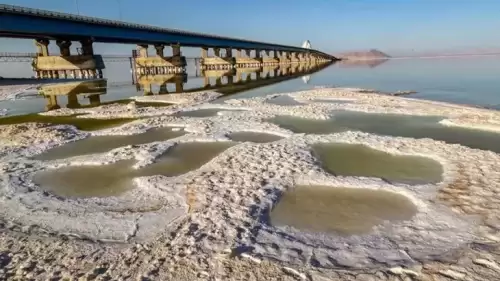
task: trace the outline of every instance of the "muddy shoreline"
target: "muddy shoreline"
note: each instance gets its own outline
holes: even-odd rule
[[[30,124],[2,126],[2,137],[9,138],[0,149],[1,222],[0,245],[3,277],[24,279],[71,278],[89,280],[284,280],[431,280],[494,280],[500,273],[500,207],[500,154],[432,140],[384,136],[352,131],[329,134],[297,134],[266,121],[277,114],[326,120],[332,110],[431,116],[443,116],[448,124],[477,129],[499,130],[500,112],[437,102],[364,93],[359,89],[322,88],[308,91],[284,94],[304,104],[285,106],[267,103],[273,96],[227,101],[222,105],[205,103],[217,97],[214,93],[198,93],[171,107],[137,109],[128,105],[102,106],[97,108],[71,110],[63,109],[47,113],[56,115],[87,113],[81,118],[146,117],[120,126],[88,133],[67,125],[49,126]],[[389,230],[379,226],[371,234],[342,237],[316,234],[269,225],[266,216],[284,190],[303,184],[379,189],[399,193],[409,198],[419,209],[411,220],[393,224]],[[135,179],[136,188],[119,196],[103,198],[64,199],[40,190],[30,179],[35,172],[64,166],[97,165],[135,158],[137,168],[148,165],[175,143],[202,141],[230,141],[228,133],[251,131],[278,135],[284,138],[268,143],[240,143],[228,149],[198,169],[176,177],[153,176]],[[337,177],[323,171],[309,150],[313,144],[331,142],[360,144],[396,155],[419,155],[438,161],[443,167],[443,180],[437,184],[411,185],[387,182],[377,178]],[[134,134],[165,126],[181,126],[186,131],[185,135],[165,141],[117,148],[108,152],[52,161],[37,161],[29,158],[56,145],[93,135]],[[206,108],[237,109],[220,112],[215,116],[201,118],[174,116],[175,111]],[[315,99],[342,99],[350,103],[314,102]]]

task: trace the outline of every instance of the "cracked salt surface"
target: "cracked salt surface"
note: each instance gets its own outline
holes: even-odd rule
[[[49,162],[35,161],[28,158],[66,140],[43,140],[31,146],[10,146],[2,148],[0,216],[14,230],[30,225],[32,231],[71,235],[104,241],[148,241],[175,228],[175,241],[183,250],[172,249],[171,255],[181,255],[186,248],[200,255],[222,252],[226,248],[249,249],[248,254],[305,269],[310,267],[333,268],[369,268],[411,264],[418,261],[443,259],[446,254],[493,235],[483,228],[480,220],[464,215],[462,209],[446,206],[447,202],[455,202],[453,195],[441,196],[447,188],[466,181],[471,202],[483,202],[480,206],[488,206],[499,199],[500,180],[499,155],[489,151],[483,151],[433,140],[396,137],[349,131],[319,135],[299,134],[265,121],[276,116],[283,115],[326,120],[332,110],[344,109],[361,112],[411,114],[443,117],[462,125],[477,117],[484,123],[500,119],[496,112],[438,103],[361,93],[356,89],[329,89],[325,88],[289,94],[298,101],[324,97],[357,99],[355,103],[342,104],[310,103],[298,106],[283,106],[266,103],[266,97],[226,101],[226,108],[243,109],[205,118],[193,118],[168,115],[139,120],[123,126],[101,131],[99,135],[123,133],[164,126],[181,126],[185,128],[186,135],[165,141],[118,148],[105,153],[81,156]],[[417,212],[411,219],[376,226],[370,233],[346,236],[312,233],[288,227],[274,227],[266,219],[284,191],[298,185],[316,185],[389,191],[405,196],[416,206]],[[113,197],[67,199],[53,196],[38,189],[30,179],[35,173],[43,170],[71,165],[106,164],[133,159],[137,161],[133,168],[147,167],[175,144],[189,142],[228,142],[229,133],[249,130],[278,135],[284,139],[268,143],[237,143],[195,170],[174,177],[156,176],[135,178],[136,188]],[[415,155],[434,159],[443,166],[442,181],[435,184],[415,185],[388,182],[377,178],[355,177],[336,177],[323,170],[310,150],[315,144],[332,142],[358,144],[397,155]],[[125,107],[113,107],[112,111],[122,116],[136,115]],[[94,109],[89,116],[102,116],[110,114],[104,109]],[[486,216],[498,215],[498,208],[489,208]],[[479,203],[471,204],[459,203],[473,211]],[[64,138],[78,137],[81,132],[75,131]],[[151,109],[152,111],[170,113],[172,109]],[[69,129],[59,125],[52,130]],[[190,200],[185,194],[193,194]]]

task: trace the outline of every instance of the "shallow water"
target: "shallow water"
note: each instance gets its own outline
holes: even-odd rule
[[[217,112],[226,111],[232,111],[228,109],[216,108],[210,108],[206,109],[199,109],[195,110],[183,111],[178,112],[175,114],[176,116],[191,117],[210,117],[215,116],[219,113]]]
[[[175,176],[183,174],[196,169],[200,167],[231,146],[235,144],[234,142],[194,142],[192,143],[181,143],[171,148],[154,163],[139,169],[133,169],[134,160],[119,161],[119,162],[107,165],[71,166],[39,172],[34,175],[33,180],[36,184],[40,185],[42,189],[63,197],[100,197],[115,196],[134,188],[133,178],[138,177],[158,175]]]
[[[272,104],[286,106],[294,106],[303,105],[303,103],[297,101],[293,98],[287,95],[281,95],[268,100],[265,102]]]
[[[184,135],[186,133],[181,130],[173,132],[172,127],[166,127],[164,128],[154,128],[140,134],[128,135],[99,136],[89,137],[85,139],[69,143],[56,147],[34,157],[34,159],[41,160],[49,160],[62,159],[82,155],[107,152],[115,148],[131,145],[135,145],[170,139]]]
[[[37,184],[44,190],[59,196],[72,198],[101,197],[114,196],[131,189],[134,187],[132,180],[136,173],[131,167],[134,161],[128,160],[106,165],[69,166],[40,172],[34,175],[33,181]]]
[[[351,144],[328,143],[326,144],[317,144],[313,146],[313,153],[321,162],[324,169],[333,174],[341,176],[357,176],[382,178],[388,181],[415,184],[435,183],[441,181],[443,171],[442,166],[438,162],[428,158],[417,156],[410,156],[394,155],[381,151],[373,149],[363,145]]]
[[[269,120],[271,122],[297,133],[321,134],[325,134],[348,131],[361,131],[380,135],[397,136],[415,138],[431,138],[435,140],[440,140],[452,144],[459,144],[473,148],[500,152],[500,134],[485,131],[470,129],[444,126],[438,123],[443,118],[439,117],[418,116],[391,114],[378,114],[344,111],[335,111],[331,119],[325,120],[318,120],[289,116],[278,116]]]
[[[264,143],[271,142],[279,140],[283,138],[283,137],[277,135],[264,133],[254,132],[247,132],[241,131],[243,132],[234,132],[229,134],[228,137],[229,138],[234,141],[241,142],[245,142]]]
[[[393,192],[360,188],[354,188],[319,186],[297,186],[283,194],[281,199],[270,213],[270,221],[273,226],[290,226],[300,230],[312,232],[331,233],[342,235],[357,235],[369,233],[373,227],[381,224],[385,221],[397,222],[411,219],[417,213],[417,208],[407,197]]]
[[[156,162],[145,167],[140,170],[141,176],[161,175],[168,176],[174,176],[182,174],[200,167],[236,143],[232,142],[190,142],[188,143],[181,143],[172,147],[164,154],[158,158]]]
[[[108,128],[125,124],[132,121],[137,120],[137,118],[121,118],[107,119],[85,118],[79,118],[78,116],[83,114],[77,114],[65,116],[47,116],[36,114],[28,114],[24,115],[20,115],[3,117],[0,118],[0,125],[6,125],[26,123],[33,122],[55,124],[53,125],[61,124],[72,125],[81,130],[88,131],[98,130]]]

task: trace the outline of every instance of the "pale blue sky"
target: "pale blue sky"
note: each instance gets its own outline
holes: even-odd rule
[[[291,45],[299,45],[308,38],[312,43],[313,48],[328,52],[335,52],[376,48],[391,54],[404,54],[434,50],[458,50],[476,48],[500,48],[500,38],[498,31],[500,27],[500,0],[308,0],[262,0],[240,1],[218,0],[79,0],[79,12],[84,15],[115,19],[121,18],[125,21],[168,27]],[[3,0],[2,3],[73,13],[77,13],[77,7],[74,0]],[[32,42],[9,39],[0,39],[0,52],[34,52]],[[130,54],[131,46],[117,46],[103,45],[95,48],[104,53]]]

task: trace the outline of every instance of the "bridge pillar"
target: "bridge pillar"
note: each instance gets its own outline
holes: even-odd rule
[[[236,53],[235,56],[236,58],[240,58],[241,56],[241,49],[236,49]]]
[[[154,47],[156,51],[156,55],[159,57],[164,57],[164,51],[165,45],[161,44],[157,45],[154,45]]]
[[[134,59],[135,65],[136,76],[149,75],[163,75],[169,73],[182,73],[186,64],[186,58],[181,56],[180,45],[171,45],[172,49],[173,55],[172,57],[165,57],[164,54],[165,44],[155,44],[154,47],[156,51],[156,56],[149,57],[147,51],[148,45],[137,45],[138,53],[139,53],[138,57]]]
[[[207,70],[220,70],[231,69],[234,67],[236,59],[232,57],[232,48],[225,48],[226,54],[223,58],[221,55],[221,49],[217,47],[215,47],[214,49],[213,47],[214,53],[214,57],[208,57],[208,55],[202,58],[201,62],[202,66],[202,69]],[[204,51],[202,51],[202,55],[204,55]]]
[[[81,40],[80,42],[82,46],[82,55],[94,55],[93,45],[93,41],[90,39],[83,39],[85,40]]]
[[[70,47],[72,43],[71,41],[61,40],[57,40],[56,43],[60,50],[61,57],[62,56],[70,56]]]
[[[208,56],[208,48],[202,48],[202,50],[201,57],[203,58],[207,58]]]
[[[70,51],[71,41],[63,39],[57,40],[56,43],[60,50],[60,56],[50,56],[48,48],[49,42],[48,40],[39,39],[35,41],[37,49],[37,55],[32,64],[37,78],[52,78],[56,79],[63,78],[68,78],[68,74],[74,77],[94,78],[98,74],[102,79],[102,69],[104,69],[104,64],[100,56],[95,56],[92,45],[92,40],[88,39],[81,41],[82,45],[82,54],[78,55],[71,55]]]
[[[260,58],[261,57],[261,53],[260,55],[261,51],[260,49],[256,49],[255,52],[255,58]]]
[[[148,45],[137,45],[137,49],[139,54],[139,57],[148,57]]]
[[[214,56],[216,57],[220,57],[220,48],[214,48]]]
[[[170,46],[172,47],[172,52],[174,57],[180,57],[181,55],[181,51],[180,47],[181,49],[180,45],[174,45]]]
[[[279,58],[279,63],[282,64],[288,64],[292,61],[290,61],[288,52],[283,51],[282,53],[281,51],[281,56]]]
[[[37,49],[37,56],[49,56],[49,52],[48,47],[50,43],[50,41],[49,40],[41,39],[36,39],[35,42]]]

